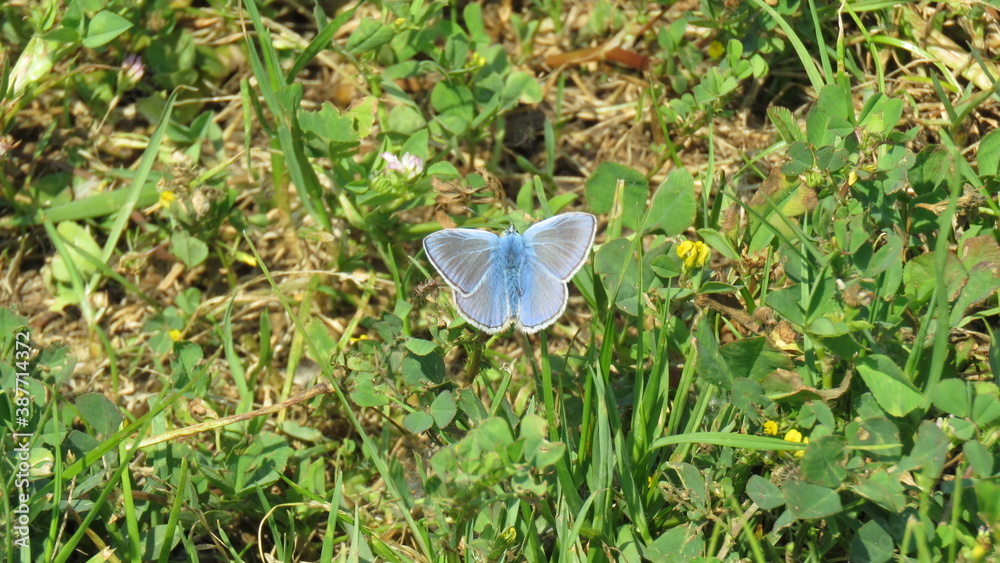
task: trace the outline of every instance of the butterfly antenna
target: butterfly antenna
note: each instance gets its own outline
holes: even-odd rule
[[[524,222],[527,224],[521,225],[522,230],[536,223],[538,221],[532,217],[528,212],[520,209],[517,209],[522,213],[524,217]]]
[[[471,214],[475,215],[487,222],[491,223],[495,225],[501,229],[505,229],[506,227],[495,220],[489,217],[485,216],[478,212],[468,207],[464,207],[465,210]]]

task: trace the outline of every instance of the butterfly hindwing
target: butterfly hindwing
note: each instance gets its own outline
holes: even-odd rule
[[[493,265],[487,272],[473,293],[467,295],[463,295],[457,291],[454,292],[454,301],[460,313],[470,324],[488,333],[496,333],[506,328],[510,324],[512,315],[510,309],[507,285],[505,281],[504,273],[497,265]]]
[[[526,264],[522,269],[520,277],[520,286],[522,291],[519,302],[518,315],[518,321],[525,333],[535,333],[549,326],[562,314],[565,309],[568,297],[567,284],[554,277],[545,267],[530,267]]]

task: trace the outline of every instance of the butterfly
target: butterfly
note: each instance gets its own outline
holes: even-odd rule
[[[453,298],[458,311],[469,324],[488,333],[498,333],[513,325],[525,333],[535,333],[553,324],[564,311],[568,300],[567,283],[583,265],[594,241],[597,224],[596,216],[586,213],[573,212],[558,215],[535,224],[521,234],[512,226],[500,236],[487,231],[459,228],[442,230],[427,236],[422,244],[431,263],[453,290]]]

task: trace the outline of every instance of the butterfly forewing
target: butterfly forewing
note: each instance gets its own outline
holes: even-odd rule
[[[595,216],[585,213],[565,213],[535,224],[524,233],[525,245],[529,250],[528,254],[530,261],[526,266],[535,267],[540,266],[545,268],[561,281],[566,282],[580,269],[585,261],[595,236],[597,223]]]
[[[497,247],[500,239],[497,235],[484,231],[469,229],[448,229],[433,233],[424,239],[423,244],[426,254],[435,268],[455,291],[467,296],[474,292],[490,270],[492,254]]]

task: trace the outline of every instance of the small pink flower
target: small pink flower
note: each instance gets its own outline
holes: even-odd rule
[[[136,83],[141,80],[145,72],[145,65],[143,64],[141,56],[136,54],[128,54],[122,62],[122,68],[126,74],[126,78],[131,82]]]
[[[407,180],[412,180],[419,176],[423,171],[424,167],[424,163],[422,159],[409,153],[405,153],[401,160],[391,153],[384,152],[380,155],[387,163],[386,169],[400,172]]]

